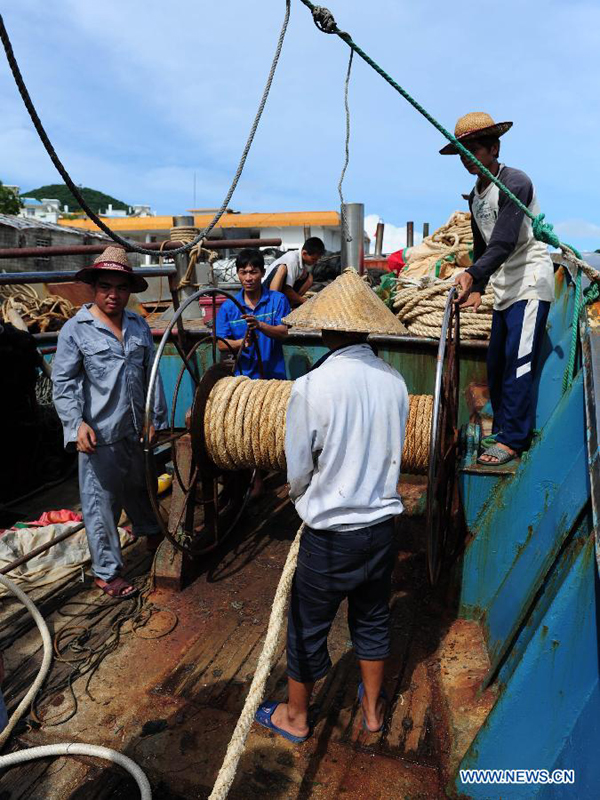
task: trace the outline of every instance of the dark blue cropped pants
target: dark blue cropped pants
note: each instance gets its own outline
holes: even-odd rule
[[[535,420],[535,410],[533,389],[535,369],[544,333],[550,305],[548,301],[525,300],[514,303],[503,311],[494,310],[487,359],[488,384],[493,412],[493,433],[497,434],[497,440],[520,453],[529,443]]]
[[[331,665],[326,639],[342,599],[348,597],[348,622],[356,656],[362,660],[379,660],[388,657],[390,649],[389,616],[389,602],[395,553],[393,518],[381,523],[350,532],[320,531],[306,527],[302,537],[288,615],[287,652],[288,676],[300,682],[313,682],[325,675]]]

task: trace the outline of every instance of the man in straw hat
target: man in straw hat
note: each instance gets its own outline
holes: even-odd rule
[[[390,649],[389,601],[395,552],[394,519],[404,509],[397,490],[409,400],[404,380],[396,370],[377,357],[367,341],[368,332],[400,333],[403,326],[353,269],[346,271],[333,283],[283,320],[291,326],[321,328],[323,341],[331,352],[306,375],[295,381],[287,410],[285,447],[290,495],[305,525],[293,584],[288,618],[287,661],[289,698],[287,703],[266,702],[257,710],[256,721],[292,741],[301,742],[309,736],[308,705],[314,683],[326,674],[331,664],[326,639],[341,601],[348,597],[348,622],[362,677],[357,693],[367,731],[380,731],[384,721],[386,697],[382,690],[384,665]]]
[[[155,549],[160,540],[160,530],[149,503],[140,438],[143,433],[145,399],[154,355],[153,339],[147,323],[137,314],[126,309],[130,294],[147,289],[146,280],[134,274],[123,248],[109,245],[93,265],[78,272],[75,278],[89,284],[93,291],[93,303],[84,305],[60,332],[52,372],[54,404],[63,425],[65,447],[76,447],[79,453],[79,483],[83,515],[96,583],[107,595],[121,599],[133,596],[135,589],[119,575],[123,565],[117,524],[123,508],[132,522],[134,536],[148,536],[148,549]],[[154,428],[164,428],[167,424],[167,409],[160,380],[154,400]]]
[[[492,436],[484,442],[485,450],[478,460],[483,465],[496,466],[506,463],[517,456],[529,445],[534,425],[535,410],[533,396],[534,372],[545,330],[550,304],[554,296],[553,265],[545,245],[534,238],[531,221],[467,156],[461,154],[461,161],[468,172],[478,177],[469,197],[473,238],[473,265],[456,277],[459,294],[457,302],[463,307],[472,306],[476,311],[481,303],[481,295],[489,281],[494,297],[493,321],[487,357],[488,384],[494,416]],[[512,122],[497,123],[485,112],[473,112],[459,118],[455,128],[455,136],[474,156],[537,216],[539,209],[534,187],[525,173],[499,163],[500,137],[510,129]],[[458,154],[455,145],[450,143],[440,150],[441,155]]]

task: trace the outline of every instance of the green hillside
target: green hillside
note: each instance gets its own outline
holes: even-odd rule
[[[68,204],[69,212],[73,212],[82,210],[66,185],[62,184],[48,185],[22,193],[21,197],[33,197],[39,200],[43,198],[54,199],[59,199],[62,208]],[[94,212],[105,211],[110,203],[114,209],[126,211],[129,209],[129,205],[100,191],[85,187],[79,187],[80,192],[89,206]]]

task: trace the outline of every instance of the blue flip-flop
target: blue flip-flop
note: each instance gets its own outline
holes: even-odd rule
[[[273,713],[280,703],[277,701],[268,701],[261,704],[255,713],[254,718],[256,722],[268,729],[294,743],[299,744],[304,742],[309,738],[310,733],[303,737],[297,736],[280,728],[273,723],[271,718]]]
[[[367,727],[364,711],[362,709],[362,702],[364,695],[364,686],[362,682],[360,682],[358,688],[357,696],[360,707],[363,715],[362,724],[363,729],[370,733],[376,733],[381,731],[384,725],[385,721],[385,711],[384,714],[384,723],[382,723],[381,727],[375,731],[373,731]],[[379,696],[387,705],[388,701],[388,696],[386,691],[382,688],[380,692]]]

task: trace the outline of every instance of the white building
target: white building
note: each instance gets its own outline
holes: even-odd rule
[[[23,196],[20,198],[23,203],[23,207],[20,211],[18,216],[31,219],[57,224],[61,213],[60,203],[58,199],[53,199],[43,198],[40,200],[31,197]]]

